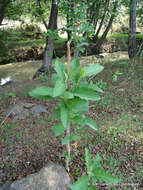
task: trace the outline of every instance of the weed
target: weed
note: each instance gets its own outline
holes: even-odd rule
[[[17,138],[20,139],[21,139],[23,135],[22,132],[17,132],[16,135]]]
[[[48,81],[48,77],[46,73],[45,75],[44,73],[40,75],[39,78],[39,79],[42,83],[46,83]]]

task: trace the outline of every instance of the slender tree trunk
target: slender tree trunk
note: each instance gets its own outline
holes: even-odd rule
[[[57,29],[57,24],[58,10],[58,1],[56,0],[52,0],[52,4],[51,9],[49,22],[48,27],[48,29],[54,30],[53,31]]]
[[[99,1],[96,6],[95,11],[91,11],[92,13],[90,19],[91,17],[91,23],[95,24],[94,25],[94,32],[96,30],[98,22],[100,11],[101,4]],[[97,2],[94,2],[91,8],[91,10],[95,8],[94,7],[96,3]]]
[[[131,4],[130,11],[130,15],[129,30],[129,37],[128,52],[129,58],[132,59],[136,56],[136,0],[130,0],[130,6]]]
[[[67,17],[67,27],[73,26],[74,14],[74,0],[68,0],[67,2],[68,6]],[[67,32],[68,38],[68,42],[71,38],[72,32],[68,30]]]
[[[5,15],[5,11],[7,7],[10,2],[10,0],[0,0],[0,25],[1,25]]]
[[[98,41],[98,36],[103,25],[104,20],[108,9],[110,0],[106,0],[105,5],[104,12],[100,23],[96,33],[94,37],[94,38],[95,43],[97,39]]]
[[[43,73],[47,73],[52,67],[52,63],[54,47],[54,40],[49,34],[46,38],[46,44],[44,52],[43,60],[43,64],[42,65],[38,70],[33,77],[33,79],[37,78],[39,75]],[[51,10],[50,15],[48,27],[47,25],[44,19],[43,18],[43,23],[44,23],[48,33],[48,29],[49,30],[55,31],[57,28],[57,24],[58,8],[58,4],[57,0],[52,0]]]
[[[102,34],[101,38],[98,39],[95,46],[94,46],[93,50],[92,50],[94,54],[96,54],[100,52],[101,45],[102,45],[111,27],[114,19],[117,7],[119,0],[115,0],[113,9],[110,19],[106,28],[103,34]]]

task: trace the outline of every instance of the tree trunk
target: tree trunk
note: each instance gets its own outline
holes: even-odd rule
[[[34,73],[33,79],[37,78],[40,74],[45,73],[47,73],[52,67],[52,63],[54,47],[54,40],[49,34],[46,38],[46,44],[44,52],[43,60],[43,64],[42,65],[35,74]],[[45,20],[43,18],[43,23],[44,23],[48,33],[48,29],[49,30],[55,31],[57,28],[57,23],[58,9],[58,5],[57,0],[52,0],[52,3],[50,15],[48,27],[46,24]]]
[[[67,1],[68,5],[67,18],[66,17],[67,21],[67,28],[73,26],[74,14],[74,0],[69,0]],[[70,41],[72,33],[72,31],[67,30],[68,41]]]
[[[0,25],[1,25],[5,15],[5,11],[7,7],[10,2],[10,0],[1,0],[0,5]]]
[[[94,38],[95,43],[98,39],[98,36],[103,25],[104,20],[106,15],[106,13],[108,9],[110,0],[106,0],[105,5],[104,12],[100,23],[96,33],[94,37]]]
[[[53,31],[57,29],[57,24],[58,10],[58,1],[56,0],[52,0],[52,4],[51,9],[49,22],[48,27],[48,29],[53,30]]]
[[[100,50],[101,46],[103,43],[112,25],[115,15],[117,7],[119,0],[115,0],[113,9],[110,19],[106,28],[104,32],[101,37],[102,38],[99,38],[96,42],[96,44],[92,50],[94,54],[96,54],[100,53]]]
[[[131,4],[130,11],[130,17],[129,28],[130,26],[129,31],[129,37],[128,52],[129,58],[132,59],[136,56],[136,0],[130,0],[130,6]]]
[[[90,9],[89,12],[89,18],[90,22],[94,25],[94,30],[96,30],[98,22],[100,11],[101,3],[99,2],[93,1],[92,5],[90,7],[90,3],[88,3],[89,9]],[[95,6],[96,4],[96,8],[94,8]]]

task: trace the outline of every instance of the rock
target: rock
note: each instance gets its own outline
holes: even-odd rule
[[[0,190],[14,190],[10,188],[11,182],[9,182],[3,185],[0,185]]]
[[[34,116],[38,116],[39,114],[43,112],[46,113],[47,111],[46,107],[44,105],[38,104],[39,105],[35,105],[35,106],[31,108],[31,112]]]
[[[36,105],[32,103],[26,103],[25,101],[24,106],[24,108],[31,108]]]
[[[14,119],[25,119],[29,114],[30,113],[29,110],[24,109],[23,106],[24,106],[23,102],[18,102],[17,104],[13,104],[9,105],[5,113],[3,114],[7,117],[14,117]]]
[[[34,104],[21,101],[20,101],[15,104],[13,104],[9,105],[7,109],[4,114],[7,117],[12,117],[16,120],[17,119],[24,119],[30,115],[31,114],[36,117],[37,116],[41,113],[47,113],[47,109],[44,105],[38,104],[39,105]]]
[[[70,188],[68,187],[71,182],[71,181],[66,171],[63,167],[58,164],[55,164],[51,162],[49,163],[37,173],[29,175],[26,177],[16,181],[11,184],[9,189],[6,190],[70,190]]]

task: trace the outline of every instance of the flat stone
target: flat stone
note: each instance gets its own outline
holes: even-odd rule
[[[15,190],[10,187],[10,186],[12,182],[9,182],[3,185],[0,185],[0,190]]]
[[[48,164],[37,173],[29,175],[26,177],[16,181],[11,184],[9,189],[7,190],[70,190],[69,185],[71,182],[69,176],[64,168],[58,164],[55,164],[51,162],[48,163]]]
[[[42,113],[47,113],[47,108],[43,105],[39,104],[34,106],[31,108],[31,111],[32,115],[37,116],[41,113],[44,112]]]
[[[13,104],[9,105],[5,113],[3,114],[7,117],[14,117],[14,119],[24,119],[28,116],[29,116],[30,113],[29,110],[27,110],[23,108],[24,106],[24,102],[18,102],[17,104]]]
[[[20,101],[15,104],[13,104],[9,105],[7,109],[4,113],[5,116],[8,117],[13,117],[15,119],[24,119],[30,115],[31,114],[36,117],[36,116],[40,116],[38,115],[43,112],[43,113],[47,113],[47,108],[43,105],[39,104],[37,105],[32,103],[22,102],[24,101]]]

